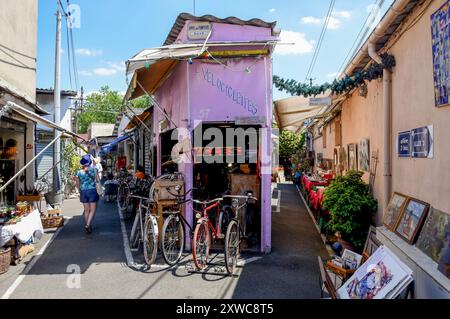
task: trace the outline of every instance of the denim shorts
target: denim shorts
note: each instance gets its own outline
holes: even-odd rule
[[[80,196],[80,202],[83,203],[97,203],[99,200],[99,196],[96,189],[90,189],[88,190],[82,190]]]

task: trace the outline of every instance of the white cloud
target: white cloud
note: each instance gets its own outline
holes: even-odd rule
[[[125,63],[123,62],[116,63],[112,62],[107,62],[108,66],[115,70],[119,72],[125,72],[126,68]]]
[[[350,11],[346,11],[344,10],[342,11],[334,11],[332,15],[333,16],[338,18],[342,18],[349,19],[353,16],[352,15]]]
[[[323,19],[318,18],[310,16],[309,16],[301,18],[301,23],[304,24],[319,24],[323,23]]]
[[[276,47],[275,53],[281,55],[299,55],[308,53],[312,53],[314,47],[311,41],[308,41],[304,33],[294,32],[296,31],[283,30],[280,35],[281,43],[290,43],[288,44],[281,44]],[[293,42],[293,45],[289,44]]]
[[[89,77],[93,75],[93,73],[89,71],[84,70],[80,70],[82,71],[79,71],[79,75],[84,76],[85,76]]]
[[[97,68],[93,70],[93,72],[94,74],[100,76],[111,76],[117,74],[117,70],[113,68]]]
[[[336,72],[328,74],[327,75],[328,78],[334,78],[332,79],[337,78],[340,76],[340,73]]]
[[[269,13],[273,13],[277,10],[275,8],[271,8],[270,10],[269,8]]]
[[[103,54],[103,51],[101,50],[90,49],[84,48],[79,48],[81,49],[77,49],[76,52],[79,55],[84,56],[95,57]]]
[[[328,29],[335,30],[340,29],[342,25],[342,19],[347,19],[345,20],[351,19],[352,15],[350,11],[346,11],[345,10],[341,11],[334,11],[331,16],[329,20],[328,27]],[[300,21],[301,24],[314,25],[321,25],[325,22],[325,18],[321,18],[310,16],[305,16],[307,17],[303,17]]]

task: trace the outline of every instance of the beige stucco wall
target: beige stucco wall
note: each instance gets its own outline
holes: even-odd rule
[[[36,75],[37,26],[37,21],[38,5],[37,0],[1,0],[0,7],[0,79],[17,89],[21,94],[25,94],[33,101],[35,101]]]
[[[430,17],[438,8],[444,4],[445,0],[438,0],[431,3],[422,16],[414,26],[404,33],[399,33],[390,41],[388,53],[395,55],[397,65],[393,71],[392,78],[393,82],[392,93],[392,191],[399,192],[427,202],[437,209],[450,213],[450,202],[447,197],[450,192],[450,106],[439,108],[434,107],[434,90]],[[341,115],[343,146],[347,148],[349,143],[358,143],[365,138],[370,138],[370,152],[379,150],[379,159],[374,189],[374,194],[380,205],[376,219],[377,223],[381,224],[384,207],[382,207],[383,175],[383,150],[383,84],[381,79],[369,82],[367,98],[362,97],[356,92],[343,102]],[[399,158],[397,154],[397,137],[399,132],[421,127],[428,125],[434,125],[434,159]],[[322,147],[322,138],[317,138],[314,143],[316,153],[324,152],[324,159],[332,155],[333,147],[328,146],[325,151]],[[421,12],[420,8],[405,22],[407,27]],[[334,143],[334,139],[330,140],[328,135],[328,145]],[[368,182],[368,173],[364,177]]]
[[[430,16],[441,6],[445,3],[445,0],[435,0],[425,12],[422,18],[395,43],[391,49],[391,53],[396,57],[397,65],[393,74],[393,93],[392,97],[393,107],[393,134],[392,138],[393,148],[393,191],[397,191],[422,200],[428,202],[437,209],[450,213],[450,202],[449,198],[450,190],[450,107],[436,108],[434,104],[434,92],[431,26]],[[397,133],[427,125],[434,125],[434,159],[426,159],[398,158],[396,148]]]

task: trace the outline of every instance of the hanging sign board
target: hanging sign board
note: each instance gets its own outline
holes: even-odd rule
[[[401,157],[411,157],[411,131],[405,131],[407,132],[402,132],[398,134],[398,143],[397,141],[398,147],[398,156]]]
[[[332,104],[332,100],[331,97],[325,97],[321,98],[310,98],[309,103],[310,106],[329,106]]]
[[[424,127],[418,128],[411,131],[411,148],[412,146],[411,156],[414,158],[433,158],[433,125]]]
[[[211,23],[207,22],[190,22],[188,26],[188,32],[187,30],[189,40],[206,40],[208,36],[212,29]]]
[[[255,116],[253,117],[236,117],[235,120],[235,124],[238,125],[264,125],[266,122],[266,117],[264,116]]]

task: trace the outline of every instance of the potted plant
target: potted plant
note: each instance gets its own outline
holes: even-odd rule
[[[324,198],[323,207],[330,212],[330,219],[328,225],[333,232],[340,232],[345,240],[353,244],[357,251],[362,251],[367,235],[368,230],[373,222],[373,214],[377,211],[378,205],[377,200],[370,194],[368,185],[362,180],[363,172],[350,171],[344,176],[338,176],[325,191]]]

